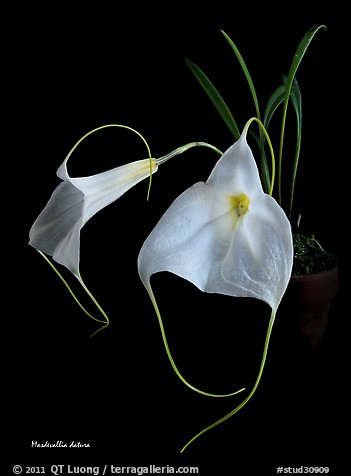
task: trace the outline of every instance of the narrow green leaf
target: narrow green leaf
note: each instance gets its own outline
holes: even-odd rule
[[[286,79],[286,75],[283,79],[284,83],[277,88],[272,94],[269,99],[266,106],[264,117],[264,126],[267,128],[273,116],[279,105],[283,103],[285,97],[286,85],[287,77]],[[295,110],[297,121],[297,125],[298,129],[301,129],[302,105],[302,101],[301,94],[296,78],[294,78],[293,84],[291,89],[290,98],[293,104]]]
[[[297,134],[295,155],[293,163],[293,167],[291,179],[291,184],[289,204],[289,215],[291,215],[295,184],[298,163],[299,159],[301,142],[302,128],[302,99],[300,90],[296,78],[294,78],[290,94],[290,99],[293,105],[295,112],[297,124]],[[267,129],[274,114],[278,108],[283,102],[285,97],[287,78],[285,75],[283,78],[284,84],[280,85],[272,94],[267,103],[264,116],[264,124]]]
[[[263,122],[265,127],[267,128],[274,113],[277,109],[281,103],[283,103],[285,95],[286,86],[284,85],[280,85],[272,94],[269,99],[267,103],[264,115],[264,120]]]
[[[279,151],[278,162],[278,200],[281,205],[282,200],[281,185],[282,161],[282,156],[284,139],[285,127],[288,103],[291,92],[292,87],[294,78],[297,70],[306,51],[310,43],[317,32],[321,29],[326,29],[326,25],[320,25],[312,28],[305,34],[300,43],[296,51],[292,62],[290,68],[288,75],[284,100],[282,121],[281,130]]]
[[[301,41],[297,49],[292,62],[289,72],[288,76],[287,83],[289,89],[291,88],[292,82],[297,70],[300,63],[310,43],[317,32],[321,29],[327,30],[325,25],[320,25],[312,28],[307,32]],[[290,95],[290,89],[289,92]]]
[[[294,78],[290,95],[296,115],[297,125],[297,134],[295,155],[293,163],[293,168],[291,177],[291,181],[289,203],[289,215],[291,218],[293,203],[294,195],[296,178],[301,146],[302,126],[302,98],[300,90],[296,78]]]
[[[256,92],[251,76],[242,56],[239,50],[235,44],[227,34],[222,30],[221,31],[224,36],[230,45],[234,52],[241,66],[244,73],[249,86],[254,103],[257,117],[261,121],[259,105]]]
[[[256,117],[261,121],[261,115],[257,96],[256,92],[251,75],[241,54],[235,43],[232,40],[222,29],[221,31],[222,33],[234,52],[246,78],[251,93],[255,108],[256,113]],[[264,136],[262,133],[261,129],[259,130],[260,140],[259,148],[260,152],[260,175],[265,190],[270,188],[269,182],[271,181],[267,178],[267,161],[265,156],[264,147]]]
[[[291,93],[290,95],[293,106],[295,110],[297,121],[297,126],[299,134],[301,134],[302,124],[301,125],[302,117],[302,98],[301,93],[296,77],[295,77],[292,84]]]
[[[240,136],[240,132],[234,119],[228,107],[218,91],[206,75],[200,68],[189,60],[185,58],[185,61],[188,66],[214,105],[227,126],[230,130],[237,141]]]

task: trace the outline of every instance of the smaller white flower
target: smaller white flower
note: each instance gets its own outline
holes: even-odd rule
[[[92,176],[73,178],[69,176],[67,169],[67,157],[57,171],[57,175],[63,180],[54,191],[47,204],[32,226],[29,233],[30,239],[29,244],[35,248],[53,257],[55,261],[67,267],[75,276],[79,277],[80,243],[80,231],[87,221],[99,211],[116,200],[132,187],[144,179],[150,176],[150,172],[155,173],[159,167],[156,159],[148,159],[132,162]]]

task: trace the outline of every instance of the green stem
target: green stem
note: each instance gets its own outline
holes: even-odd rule
[[[193,147],[200,146],[202,146],[210,148],[215,151],[219,154],[222,155],[223,153],[218,149],[214,146],[205,142],[201,142],[195,141],[197,142],[192,142],[185,145],[181,146],[169,153],[157,159],[156,158],[158,165],[160,165],[175,156],[183,153],[189,149]]]
[[[215,427],[219,425],[230,418],[234,415],[245,406],[254,394],[258,386],[262,376],[266,361],[270,338],[275,318],[276,313],[272,310],[271,316],[269,322],[264,345],[263,353],[259,370],[259,372],[254,385],[249,395],[245,398],[243,402],[236,407],[229,413],[223,417],[196,434],[193,438],[189,440],[187,444],[182,448],[181,453],[185,451],[186,448],[198,438],[206,432]]]
[[[255,121],[259,124],[260,128],[263,132],[265,136],[270,150],[272,162],[272,172],[270,183],[269,195],[272,196],[274,186],[275,176],[275,157],[273,147],[270,138],[266,129],[260,119],[259,119],[255,117],[251,117],[247,122],[244,127],[243,132],[244,133],[246,134],[249,127],[250,127],[251,123]]]

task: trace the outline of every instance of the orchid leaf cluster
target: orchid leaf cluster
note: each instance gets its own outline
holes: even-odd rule
[[[266,105],[263,117],[253,80],[246,64],[238,48],[231,38],[223,30],[222,32],[233,51],[242,69],[249,87],[253,102],[256,116],[263,124],[268,133],[270,121],[280,106],[282,106],[282,112],[277,173],[277,199],[279,204],[283,206],[282,178],[283,164],[283,154],[287,115],[289,100],[292,103],[296,118],[296,147],[290,179],[290,187],[288,201],[288,205],[283,207],[291,218],[293,205],[296,177],[300,153],[302,130],[302,98],[296,77],[296,73],[310,43],[315,35],[319,30],[326,29],[325,25],[320,25],[310,29],[303,37],[295,53],[287,76],[283,78],[282,83],[272,93]],[[201,68],[186,58],[187,64],[215,107],[236,140],[240,137],[240,129],[230,109],[215,86]],[[260,150],[260,174],[264,189],[267,193],[271,186],[269,169],[265,151],[265,141],[260,131],[259,137],[255,136]]]
[[[146,198],[150,196],[151,178],[160,165],[194,147],[208,147],[220,156],[206,182],[198,182],[183,192],[169,207],[143,243],[137,261],[139,276],[149,295],[157,317],[166,353],[174,372],[187,387],[196,392],[209,397],[231,397],[245,391],[244,387],[224,394],[217,394],[194,387],[180,372],[171,353],[161,315],[151,283],[152,276],[161,272],[170,272],[188,281],[202,292],[215,293],[235,297],[249,297],[266,302],[271,311],[260,365],[255,383],[244,399],[228,414],[206,427],[189,440],[182,451],[199,436],[236,414],[253,397],[261,378],[266,360],[271,333],[278,309],[291,276],[293,261],[293,242],[290,222],[283,208],[278,194],[278,201],[273,196],[277,168],[278,190],[280,190],[282,156],[287,105],[290,100],[295,108],[298,128],[296,155],[294,165],[294,178],[296,173],[301,137],[301,95],[294,75],[309,43],[320,26],[309,31],[300,44],[288,75],[281,86],[273,92],[262,117],[251,76],[237,47],[228,36],[224,34],[240,63],[251,91],[257,117],[250,118],[240,130],[229,109],[217,90],[200,68],[187,60],[189,66],[203,87],[234,136],[235,142],[223,153],[216,147],[205,142],[191,142],[176,149],[159,158],[153,158],[146,140],[140,133],[130,127],[118,124],[109,124],[94,129],[83,136],[73,147],[57,171],[60,182],[30,230],[30,244],[46,259],[85,313],[101,325],[97,332],[109,326],[109,318],[85,284],[80,273],[80,234],[83,227],[94,215],[145,179],[150,179]],[[108,127],[119,127],[133,132],[144,142],[148,156],[87,177],[70,177],[67,167],[68,160],[80,143],[93,133]],[[79,282],[103,317],[97,319],[81,304],[57,268],[48,256],[55,262],[67,268]],[[280,105],[284,106],[277,167],[272,143],[268,133],[270,120]],[[247,139],[254,121],[259,125],[259,132],[256,136],[260,154],[259,168]],[[271,161],[267,158],[267,144]]]

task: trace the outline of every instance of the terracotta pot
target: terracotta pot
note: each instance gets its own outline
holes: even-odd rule
[[[294,321],[298,325],[299,333],[304,345],[314,349],[318,347],[323,337],[327,322],[332,299],[337,295],[338,289],[338,266],[328,271],[315,274],[296,277],[292,277],[288,286],[284,299],[286,308]]]

